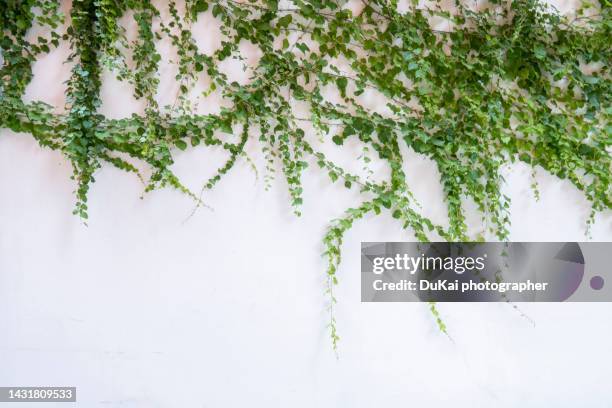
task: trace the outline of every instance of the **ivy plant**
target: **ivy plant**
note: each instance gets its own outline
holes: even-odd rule
[[[363,199],[330,224],[323,241],[328,264],[326,275],[330,304],[330,331],[334,349],[338,340],[334,311],[334,291],[344,234],[361,218],[387,212],[421,241],[436,239],[463,241],[485,239],[468,233],[463,203],[467,197],[477,204],[487,236],[507,241],[509,232],[509,198],[501,192],[503,164],[520,161],[569,181],[585,194],[593,209],[586,225],[592,224],[595,214],[612,208],[610,181],[612,133],[611,116],[610,43],[612,23],[609,0],[584,4],[574,16],[564,16],[538,0],[491,0],[485,6],[456,2],[451,12],[436,2],[369,0],[348,3],[342,0],[188,0],[180,7],[172,0],[156,6],[149,0],[73,0],[69,15],[61,14],[58,0],[0,0],[0,17],[2,64],[0,71],[0,127],[31,134],[41,146],[62,152],[72,165],[76,189],[75,215],[88,218],[88,191],[104,162],[142,178],[134,161],[146,163],[152,170],[145,191],[171,186],[201,204],[204,193],[214,187],[240,160],[249,160],[244,144],[255,137],[265,158],[267,184],[279,165],[287,182],[294,212],[299,215],[303,199],[301,177],[306,166],[315,165],[333,182],[358,191]],[[62,42],[70,42],[72,69],[66,92],[66,114],[56,114],[46,103],[22,101],[36,59]],[[437,225],[423,215],[406,181],[402,144],[436,162],[448,210],[449,225]],[[329,158],[306,137],[305,126],[309,122],[321,137],[341,146],[349,139],[358,139],[363,146],[365,167],[373,154],[389,165],[390,177],[382,181],[349,172]],[[203,144],[226,150],[229,158],[197,193],[189,190],[171,170],[174,153]],[[144,113],[116,120],[100,115],[101,70],[108,69],[133,86],[134,97],[145,101]],[[160,57],[157,43],[167,38],[176,51],[178,94],[174,105],[160,106],[156,98]],[[231,80],[219,66],[225,59],[243,59],[239,47],[245,41],[258,48],[262,55],[246,84]],[[207,12],[220,23],[221,45],[213,52],[201,52],[190,27]],[[204,94],[219,92],[230,103],[217,114],[196,115],[191,96],[199,79],[206,78],[211,86]],[[366,91],[385,96],[385,114],[366,107]],[[137,39],[129,41],[119,20],[129,12],[137,26]],[[46,27],[48,33],[33,40],[27,35],[34,25]],[[441,329],[445,328],[433,303],[430,307]],[[300,115],[296,105],[308,106],[308,114]],[[434,28],[433,23],[445,22],[445,30]]]

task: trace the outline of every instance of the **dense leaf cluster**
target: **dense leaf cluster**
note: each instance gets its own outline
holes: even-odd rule
[[[122,157],[143,161],[153,169],[146,191],[171,185],[199,202],[202,195],[189,191],[171,171],[174,150],[202,144],[227,150],[228,160],[201,190],[212,189],[244,154],[248,137],[257,137],[271,174],[278,163],[289,185],[292,205],[298,215],[302,199],[301,174],[308,163],[316,163],[333,181],[361,191],[364,200],[332,223],[324,238],[328,267],[332,340],[338,340],[333,312],[333,292],[343,236],[357,219],[387,211],[424,242],[431,239],[464,240],[483,238],[468,236],[462,201],[469,196],[477,205],[489,232],[501,240],[508,239],[509,199],[500,192],[502,164],[519,160],[571,181],[592,203],[593,213],[612,208],[610,181],[611,114],[610,43],[612,22],[608,0],[587,6],[570,20],[535,0],[492,1],[477,8],[458,2],[450,13],[434,1],[426,7],[416,1],[399,4],[397,0],[364,0],[351,10],[342,0],[294,0],[283,4],[273,0],[187,0],[184,9],[170,0],[160,9],[147,0],[73,0],[69,17],[60,14],[57,0],[0,0],[0,26],[3,63],[0,73],[0,126],[32,134],[41,145],[60,151],[71,161],[77,186],[75,214],[87,219],[87,191],[103,161],[140,176],[135,165]],[[62,39],[71,42],[73,67],[67,90],[67,114],[58,115],[42,102],[24,103],[21,98],[32,77],[32,63]],[[422,216],[406,182],[400,145],[404,143],[437,163],[448,207],[449,227],[438,226]],[[392,175],[384,183],[350,173],[330,160],[305,138],[304,123],[309,121],[322,136],[341,146],[350,137],[363,142],[365,162],[372,153],[388,163]],[[114,121],[99,114],[101,71],[105,66],[133,85],[134,96],[147,102],[144,114]],[[155,44],[166,37],[176,49],[180,91],[173,106],[159,107],[156,98],[160,57]],[[262,56],[246,85],[231,81],[219,67],[222,60],[241,58],[240,45],[246,41],[260,49]],[[196,115],[190,94],[203,75],[211,82],[209,92],[219,91],[231,103],[218,114]],[[211,54],[199,51],[190,26],[208,12],[221,23],[221,46]],[[131,10],[138,29],[137,39],[129,42],[118,19]],[[386,97],[386,113],[368,108],[366,95],[371,92]],[[27,32],[34,24],[48,27],[49,35],[28,41]],[[308,115],[299,115],[295,103],[308,106]],[[446,30],[432,29],[432,22],[446,22]]]

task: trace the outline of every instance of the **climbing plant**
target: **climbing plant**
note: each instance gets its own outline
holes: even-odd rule
[[[258,142],[266,162],[265,179],[269,181],[278,165],[287,183],[293,209],[298,216],[302,202],[301,174],[308,165],[317,166],[331,181],[359,191],[363,200],[331,222],[323,241],[328,262],[327,277],[330,300],[330,328],[334,349],[338,339],[334,314],[334,293],[343,237],[358,219],[387,211],[421,241],[436,239],[463,241],[486,237],[469,235],[462,203],[469,197],[478,205],[487,235],[506,241],[509,233],[509,198],[502,193],[500,167],[516,160],[568,180],[584,193],[593,208],[586,225],[592,224],[595,213],[612,208],[610,181],[612,133],[611,116],[610,43],[611,33],[610,2],[584,3],[575,15],[565,17],[539,0],[522,0],[456,3],[449,9],[436,2],[385,0],[295,0],[283,3],[273,0],[189,0],[179,5],[173,1],[129,0],[73,0],[68,15],[63,15],[58,0],[1,0],[0,127],[31,134],[41,146],[61,151],[72,164],[76,196],[75,215],[88,219],[87,194],[101,165],[107,163],[142,178],[133,160],[145,163],[153,170],[144,191],[173,187],[202,205],[207,190],[214,188],[239,160],[249,160],[244,147],[250,137]],[[65,113],[59,115],[47,103],[22,101],[36,59],[62,42],[70,42],[72,70],[67,84]],[[449,225],[437,225],[423,216],[406,180],[402,143],[437,163],[448,209]],[[189,190],[172,171],[173,153],[200,145],[216,146],[228,152],[228,161],[197,191]],[[351,173],[327,157],[303,130],[310,123],[320,137],[341,146],[349,139],[360,140],[365,164],[375,155],[390,166],[390,177],[383,181]],[[105,68],[132,85],[134,96],[147,105],[142,114],[112,120],[99,114],[101,74]],[[160,40],[168,40],[175,50],[179,92],[173,104],[160,107],[157,97]],[[244,60],[240,50],[245,41],[260,50],[261,57],[245,83],[234,82],[219,66],[227,59]],[[206,12],[220,24],[220,45],[213,53],[200,51],[191,28]],[[211,85],[199,98],[203,104],[210,93],[218,92],[229,102],[218,114],[196,114],[193,95],[197,83],[204,78]],[[137,39],[129,40],[119,20],[127,15],[137,24]],[[385,109],[369,109],[366,99],[374,94],[385,98]],[[33,26],[46,28],[45,34],[33,39],[30,33]],[[444,329],[434,304],[431,311]]]

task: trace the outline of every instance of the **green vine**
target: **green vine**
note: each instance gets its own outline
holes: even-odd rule
[[[421,241],[440,239],[459,241],[480,240],[491,235],[500,240],[508,240],[509,198],[502,194],[500,168],[506,163],[520,161],[570,181],[585,194],[593,208],[586,225],[591,226],[596,212],[612,209],[610,181],[612,138],[610,60],[611,17],[609,0],[584,5],[574,17],[563,16],[536,0],[493,1],[477,9],[457,2],[452,13],[435,3],[427,8],[412,0],[408,11],[400,11],[397,0],[364,0],[352,11],[343,0],[294,0],[286,7],[273,0],[186,0],[184,7],[171,0],[163,11],[147,0],[73,0],[69,17],[60,14],[58,0],[1,0],[0,127],[31,134],[42,146],[61,151],[72,164],[76,188],[75,214],[86,220],[88,191],[103,162],[142,178],[135,165],[122,156],[146,163],[153,169],[144,191],[170,186],[190,196],[199,206],[206,191],[212,189],[241,157],[248,158],[244,148],[249,138],[258,141],[266,161],[264,180],[267,188],[278,164],[288,184],[293,210],[299,216],[303,193],[301,176],[305,168],[315,162],[331,181],[359,191],[364,200],[332,222],[324,238],[330,305],[330,329],[334,349],[338,340],[334,308],[334,293],[343,237],[353,224],[366,216],[388,212]],[[66,114],[53,114],[53,108],[41,102],[24,103],[22,97],[32,77],[32,65],[38,56],[59,45],[60,40],[71,42],[72,75],[68,83]],[[437,225],[424,217],[406,182],[401,143],[437,163],[448,209],[448,226]],[[217,173],[203,184],[200,195],[188,190],[171,170],[174,149],[184,150],[201,144],[226,150],[230,156]],[[99,113],[102,68],[111,69],[119,79],[133,84],[134,97],[145,101],[144,114],[110,120]],[[309,121],[321,138],[340,146],[353,137],[362,144],[366,178],[350,173],[329,159],[305,136],[304,124]],[[174,104],[160,107],[156,98],[160,57],[156,45],[166,38],[176,50],[178,95]],[[243,61],[239,45],[245,41],[260,49],[262,56],[247,83],[232,82],[219,66],[222,61],[234,58]],[[211,13],[221,24],[221,47],[208,55],[199,50],[190,28],[205,13]],[[211,86],[199,99],[217,90],[230,103],[217,114],[197,115],[192,93],[199,79],[206,78]],[[475,237],[468,233],[463,207],[466,196],[476,203],[487,231]],[[375,182],[367,164],[375,154],[392,170],[387,181]],[[137,39],[130,42],[118,20],[131,10],[137,26]],[[367,107],[370,92],[386,97],[385,113]],[[46,27],[49,35],[32,40],[27,34],[34,25]],[[441,330],[446,330],[433,303],[431,309]],[[433,21],[446,22],[447,30],[432,29]],[[308,107],[308,115],[300,115],[295,103]],[[239,142],[230,142],[232,134],[239,135]]]

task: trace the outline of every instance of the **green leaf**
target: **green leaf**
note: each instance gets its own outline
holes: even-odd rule
[[[338,79],[337,77],[336,83],[342,96],[342,97],[346,97],[346,90],[348,82],[346,77],[339,77]]]
[[[281,28],[285,28],[289,26],[291,24],[292,20],[292,16],[291,14],[287,14],[282,17],[278,19],[277,23],[277,27]]]
[[[208,10],[208,3],[207,1],[199,0],[195,3],[193,10],[195,13],[199,13],[204,12]]]

